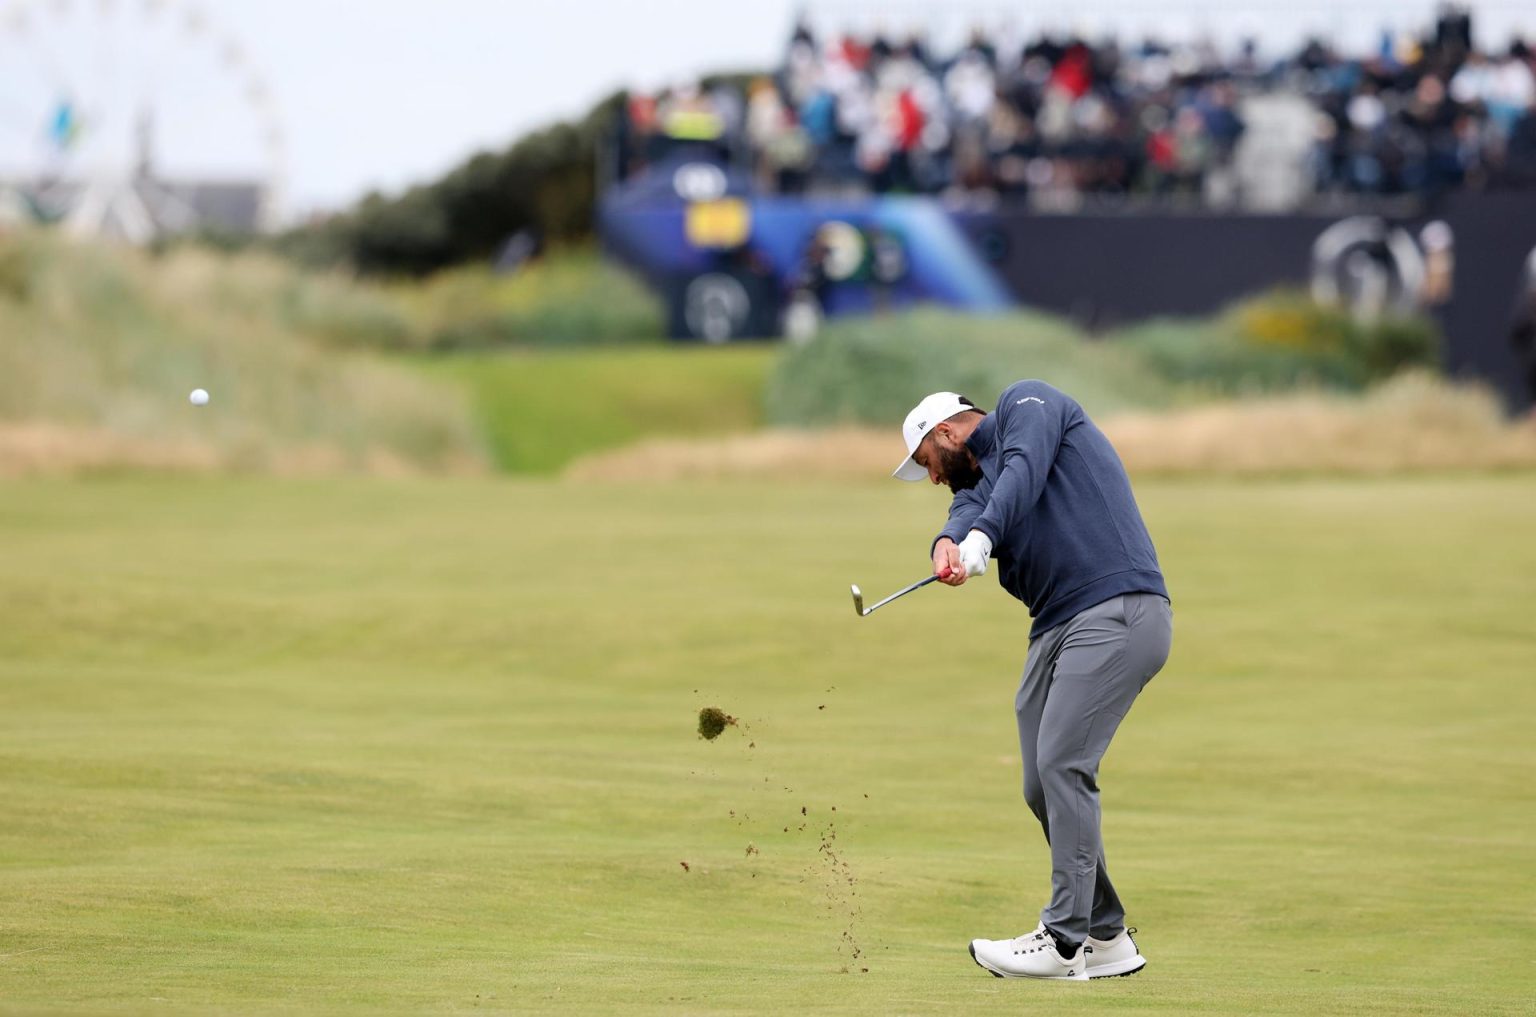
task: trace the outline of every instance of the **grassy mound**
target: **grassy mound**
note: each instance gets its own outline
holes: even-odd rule
[[[1404,368],[1434,365],[1438,342],[1432,326],[1422,319],[1397,319],[1366,326],[1293,293],[1277,293],[1247,301],[1209,320],[1156,321],[1098,339],[1088,337],[1060,319],[1028,312],[981,318],[930,308],[894,316],[834,322],[812,342],[787,352],[768,386],[768,419],[778,425],[885,424],[897,419],[925,393],[940,389],[957,390],[988,406],[1007,385],[1025,376],[1043,379],[1073,394],[1094,415],[1186,405],[1215,398],[1311,388],[1358,392]]]
[[[277,262],[250,256],[235,259],[187,248],[160,257],[72,244],[50,234],[26,233],[0,237],[0,427],[0,471],[110,469],[118,466],[294,472],[459,470],[479,468],[485,460],[473,423],[461,400],[445,388],[374,358],[327,349],[316,338],[334,333],[385,331],[400,324],[370,292],[351,289],[342,280],[306,275]],[[202,410],[188,406],[187,393],[196,386],[209,389],[214,401]]]

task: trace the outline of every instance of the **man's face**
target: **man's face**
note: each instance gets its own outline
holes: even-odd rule
[[[946,484],[954,493],[973,488],[981,481],[983,475],[978,462],[967,446],[958,440],[947,423],[938,425],[923,441],[914,455],[914,461],[926,469],[933,484]]]

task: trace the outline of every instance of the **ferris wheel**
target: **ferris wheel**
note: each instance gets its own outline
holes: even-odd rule
[[[211,227],[240,232],[274,230],[280,223],[285,161],[285,140],[267,84],[242,45],[195,0],[0,0],[0,197],[32,218],[59,223],[71,233],[144,243],[165,235]]]

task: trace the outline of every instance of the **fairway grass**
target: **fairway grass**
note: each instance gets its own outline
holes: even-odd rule
[[[1028,620],[990,576],[959,589],[927,588],[860,621],[850,609],[849,582],[876,599],[920,577],[946,500],[924,484],[590,485],[542,481],[286,481],[161,479],[15,482],[0,490],[0,1012],[404,1012],[980,1014],[1528,1014],[1536,1010],[1536,524],[1536,475],[1407,480],[1137,483],[1175,601],[1175,653],[1128,717],[1101,771],[1107,856],[1150,965],[1138,976],[1079,985],[993,980],[969,960],[966,941],[1030,930],[1050,885],[1047,847],[1021,800],[1012,705]],[[741,718],[712,743],[695,733],[704,705]]]

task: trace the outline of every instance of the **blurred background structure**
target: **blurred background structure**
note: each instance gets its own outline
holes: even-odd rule
[[[933,300],[980,312],[1013,302],[1065,314],[1095,330],[1161,315],[1206,313],[1275,284],[1308,285],[1319,300],[1347,305],[1364,317],[1425,310],[1447,333],[1446,367],[1496,384],[1517,405],[1530,398],[1506,332],[1521,297],[1519,271],[1534,238],[1515,224],[1536,220],[1536,77],[1529,48],[1519,36],[1476,37],[1470,10],[1448,4],[1420,25],[1379,28],[1374,40],[1305,34],[1287,48],[1212,22],[1187,32],[1021,28],[1002,15],[957,34],[952,18],[930,27],[917,8],[838,22],[809,12],[796,24],[774,72],[685,83],[656,94],[630,93],[605,162],[604,235],[612,250],[646,274],[667,299],[671,334],[709,340],[812,329],[820,317]]]
[[[283,132],[261,69],[252,62],[241,42],[197,0],[159,0],[153,3],[64,3],[47,0],[10,0],[0,7],[0,140],[0,216],[57,222],[76,235],[145,243],[173,233],[220,232],[239,235],[271,230],[279,226],[285,163]]]

